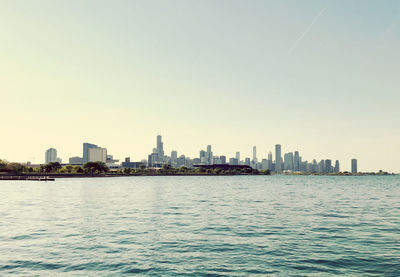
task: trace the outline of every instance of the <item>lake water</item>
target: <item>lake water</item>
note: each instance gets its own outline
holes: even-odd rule
[[[270,275],[323,276],[338,275],[361,276],[400,276],[400,176],[368,177],[285,176],[235,176],[227,177],[209,176],[205,177],[132,177],[77,179],[58,179],[54,182],[0,181],[0,276],[16,275],[25,276],[107,276],[130,275],[166,276],[259,276]]]

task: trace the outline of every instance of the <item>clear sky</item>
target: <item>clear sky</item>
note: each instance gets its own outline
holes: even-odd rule
[[[121,159],[130,155],[132,160],[144,159],[155,145],[157,133],[163,134],[165,153],[175,150],[193,158],[208,144],[212,144],[214,153],[231,157],[239,150],[242,157],[250,157],[253,145],[258,146],[258,159],[264,158],[277,142],[282,144],[282,153],[298,150],[305,160],[330,158],[341,160],[341,170],[349,170],[351,157],[358,158],[361,171],[382,170],[400,172],[400,1],[353,1],[349,0],[319,1],[196,0],[90,1],[70,0],[28,1],[2,0],[0,4],[0,111],[1,117],[0,158],[12,161],[43,163],[46,148],[55,147],[64,162],[71,156],[82,155],[82,142],[91,142],[107,148],[109,153]]]

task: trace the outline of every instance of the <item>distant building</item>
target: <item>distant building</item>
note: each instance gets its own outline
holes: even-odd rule
[[[45,155],[45,163],[47,164],[53,162],[60,162],[61,164],[61,159],[57,158],[57,150],[53,148],[50,148],[46,150]]]
[[[253,146],[253,155],[252,160],[255,165],[258,161],[257,160],[257,153],[256,146]]]
[[[177,151],[173,150],[172,152],[171,150],[171,164],[174,168],[177,164]]]
[[[261,169],[264,170],[268,170],[269,168],[269,161],[266,159],[262,159],[261,164]]]
[[[351,162],[351,173],[356,173],[358,172],[357,165],[357,159],[352,159]]]
[[[240,157],[240,152],[236,152],[236,156],[237,164],[240,164],[240,160],[241,162]]]
[[[83,164],[87,163],[89,160],[89,149],[92,148],[97,148],[98,146],[94,144],[87,143],[83,143],[83,157],[82,155],[83,160]]]
[[[83,163],[83,158],[81,157],[75,156],[77,157],[73,157],[69,158],[69,164],[72,165],[82,165]]]
[[[284,168],[285,170],[289,170],[293,171],[294,169],[294,157],[292,152],[291,152],[284,154]]]
[[[229,161],[229,165],[238,165],[239,163],[238,159],[236,158],[230,158]]]
[[[293,163],[293,170],[295,171],[299,171],[300,158],[299,153],[300,152],[296,151],[294,152]]]
[[[206,163],[208,164],[212,164],[213,160],[213,154],[211,145],[207,145],[206,159]]]
[[[268,168],[266,168],[272,171],[273,169],[273,157],[272,152],[269,152],[268,157]]]
[[[102,162],[106,163],[107,161],[107,150],[106,148],[96,147],[90,147],[92,148],[88,148],[88,162]]]
[[[334,170],[335,174],[336,173],[340,172],[340,165],[338,160],[336,160]]]
[[[131,162],[129,157],[125,158],[125,161],[121,163],[122,168],[132,168],[137,169],[141,167],[141,166],[145,166],[146,164],[142,162]]]
[[[332,172],[332,161],[330,159],[326,159],[328,160],[325,160],[325,171],[323,172],[330,173]]]
[[[221,164],[226,164],[226,156],[222,155],[221,157],[220,155]]]
[[[250,166],[251,164],[250,158],[246,157],[245,160],[244,165]]]
[[[282,161],[281,150],[281,146],[280,144],[276,144],[275,147],[275,171],[277,172],[281,172],[282,170]]]
[[[157,135],[157,149],[156,147],[158,155],[158,156],[161,162],[162,161],[164,160],[164,151],[163,146],[162,137],[161,135]]]

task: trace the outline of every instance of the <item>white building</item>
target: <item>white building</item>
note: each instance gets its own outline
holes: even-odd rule
[[[88,161],[91,162],[102,162],[106,163],[107,161],[107,149],[105,148],[95,147],[97,148],[89,148],[88,151]]]

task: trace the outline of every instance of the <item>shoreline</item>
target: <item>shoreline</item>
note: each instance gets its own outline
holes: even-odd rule
[[[165,177],[172,176],[170,177],[185,176],[197,176],[195,177],[204,176],[278,176],[326,176],[351,177],[374,176],[395,176],[398,174],[370,174],[366,173],[350,174],[289,174],[275,174],[273,173],[269,175],[265,174],[249,173],[242,173],[230,174],[226,173],[222,174],[208,173],[184,173],[158,174],[154,173],[134,174],[86,174],[60,173],[50,173],[48,174],[0,174],[0,181],[22,180],[31,181],[54,181],[55,179],[76,178],[100,178],[123,177]]]

